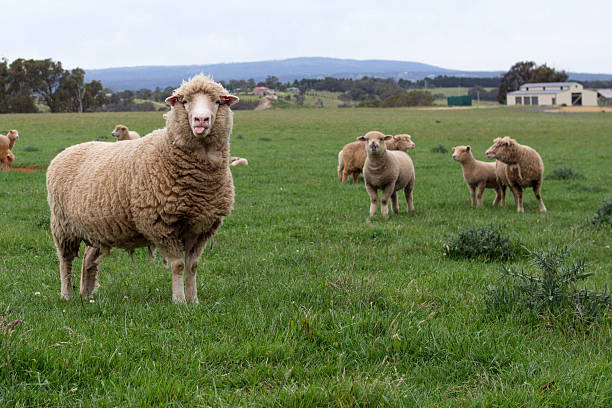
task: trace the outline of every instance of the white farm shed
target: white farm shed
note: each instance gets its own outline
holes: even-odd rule
[[[554,82],[550,83],[528,83],[521,85],[519,90],[507,93],[507,105],[549,105],[553,106],[557,105],[576,106],[597,106],[597,92],[589,90],[585,90],[581,84],[574,82]]]

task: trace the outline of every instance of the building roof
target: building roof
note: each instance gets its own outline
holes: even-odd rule
[[[523,87],[543,87],[547,86],[552,87],[557,87],[564,86],[562,87],[568,86],[568,87],[572,85],[580,85],[576,82],[550,82],[546,83],[526,83],[521,85],[521,89]]]
[[[612,99],[612,89],[598,89],[597,92],[603,97],[607,99]]]
[[[524,90],[521,90],[517,91],[510,92],[506,95],[534,95],[551,94],[558,94],[563,92],[567,92],[564,90],[530,90],[526,91]]]

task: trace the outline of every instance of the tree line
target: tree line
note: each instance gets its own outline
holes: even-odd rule
[[[85,71],[80,68],[69,70],[63,69],[61,62],[55,62],[50,59],[39,60],[19,58],[10,63],[5,59],[0,60],[0,113],[29,113],[38,112],[37,103],[41,103],[47,106],[51,112],[80,112],[93,111],[107,102],[102,84],[98,81],[85,82]]]

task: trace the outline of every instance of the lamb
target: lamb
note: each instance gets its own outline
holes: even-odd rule
[[[413,198],[413,192],[415,181],[415,175],[413,163],[409,155],[403,151],[393,151],[387,150],[386,141],[391,140],[392,136],[375,131],[371,131],[364,136],[360,136],[358,140],[365,142],[367,156],[365,162],[363,171],[366,189],[370,197],[370,218],[377,214],[377,203],[378,199],[377,190],[381,189],[381,212],[383,217],[388,218],[388,200],[391,198],[393,212],[397,214],[399,210],[397,194],[397,190],[404,189],[405,196],[409,213],[414,211]]]
[[[505,188],[497,179],[495,172],[496,166],[495,162],[486,162],[475,160],[472,154],[471,147],[469,146],[457,146],[453,148],[453,153],[452,158],[460,163],[462,168],[464,178],[470,191],[471,199],[471,205],[482,206],[482,194],[486,188],[494,188],[496,195],[492,205],[504,207]]]
[[[7,136],[3,135],[0,135],[0,170],[8,170],[12,164],[15,159],[13,152],[12,154],[11,146],[14,145],[14,142],[11,143],[11,139]]]
[[[338,154],[338,179],[345,185],[349,174],[352,174],[353,182],[356,183],[358,179],[358,175],[362,173],[366,157],[365,145],[362,141],[358,141],[347,144]],[[401,134],[393,136],[386,142],[388,150],[399,150],[406,151],[409,149],[414,149],[415,145],[409,134]]]
[[[172,275],[172,301],[178,303],[190,302],[198,303],[196,281],[197,264],[207,241],[212,240],[223,220],[232,210],[234,199],[234,186],[229,164],[229,141],[234,117],[229,107],[239,99],[229,94],[221,85],[200,74],[183,83],[165,101],[172,107],[167,116],[165,128],[156,130],[145,137],[120,143],[90,142],[73,146],[64,150],[53,159],[47,170],[47,183],[51,230],[60,265],[61,297],[69,300],[72,296],[72,261],[77,256],[81,240],[86,243],[81,276],[80,293],[82,297],[90,297],[99,286],[97,279],[98,267],[111,248],[120,248],[129,251],[139,247],[156,247],[169,262]]]
[[[7,136],[10,142],[9,147],[10,150],[12,151],[14,147],[15,143],[19,137],[18,131],[14,129],[8,132],[6,136]]]
[[[112,132],[112,135],[119,141],[134,140],[140,138],[140,136],[137,132],[133,131],[130,131],[128,127],[124,125],[118,124],[118,126],[117,124]]]
[[[515,140],[507,136],[502,138],[496,138],[493,144],[485,153],[488,158],[493,159],[497,159],[496,164],[496,176],[501,183],[508,186],[512,192],[518,212],[524,212],[522,200],[522,189],[526,187],[532,187],[541,212],[546,212],[546,208],[541,197],[540,192],[543,180],[544,166],[540,155],[532,148],[528,146],[520,144]]]

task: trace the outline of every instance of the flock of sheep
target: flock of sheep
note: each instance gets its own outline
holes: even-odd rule
[[[363,172],[365,186],[370,198],[370,218],[377,214],[378,195],[376,191],[381,190],[381,215],[388,218],[388,201],[391,199],[393,213],[398,213],[397,191],[403,188],[409,212],[413,212],[413,191],[415,179],[414,165],[406,150],[416,147],[409,135],[385,135],[377,131],[372,131],[363,136],[359,136],[358,141],[347,144],[338,154],[338,179],[345,184],[350,174],[357,183],[358,175]],[[464,178],[470,191],[472,205],[482,206],[482,194],[486,188],[493,188],[497,194],[492,205],[505,207],[505,194],[507,186],[512,191],[518,212],[524,212],[522,201],[522,189],[532,187],[541,212],[547,212],[540,193],[544,169],[543,162],[539,154],[531,147],[519,144],[514,139],[507,137],[497,138],[485,154],[490,159],[496,159],[495,163],[474,160],[470,146],[457,146],[453,148],[452,158],[461,164]]]
[[[89,142],[69,147],[54,157],[47,170],[47,188],[51,230],[60,266],[61,296],[66,299],[72,298],[72,264],[82,241],[86,244],[81,271],[80,296],[88,298],[98,289],[98,267],[113,247],[133,253],[135,248],[148,247],[150,254],[156,247],[170,266],[172,277],[172,301],[198,303],[196,279],[197,264],[207,241],[211,243],[225,216],[230,215],[234,201],[234,185],[229,165],[247,165],[246,159],[229,156],[229,141],[233,123],[233,114],[229,107],[239,99],[228,93],[221,85],[202,75],[197,75],[177,88],[166,100],[171,109],[165,116],[166,126],[142,137],[122,125],[117,125],[112,133],[119,143]],[[370,201],[370,217],[377,213],[378,190],[382,191],[381,210],[383,216],[388,217],[388,201],[391,200],[393,212],[399,213],[397,190],[404,190],[408,212],[413,212],[414,164],[406,151],[416,146],[409,135],[389,136],[377,131],[372,131],[345,146],[338,154],[338,178],[345,184],[350,174],[355,182],[362,171]],[[543,169],[542,161],[538,153],[508,137],[496,139],[486,153],[487,157],[498,159],[494,164],[475,160],[468,145],[454,147],[453,158],[461,163],[465,180],[470,190],[473,204],[482,205],[482,194],[485,187],[497,190],[494,205],[504,206],[505,188],[509,187],[513,192],[518,211],[522,212],[522,187],[533,187],[541,211],[547,211],[540,197]],[[6,135],[0,135],[0,166],[7,169],[15,158],[11,151],[19,135],[14,129]]]

